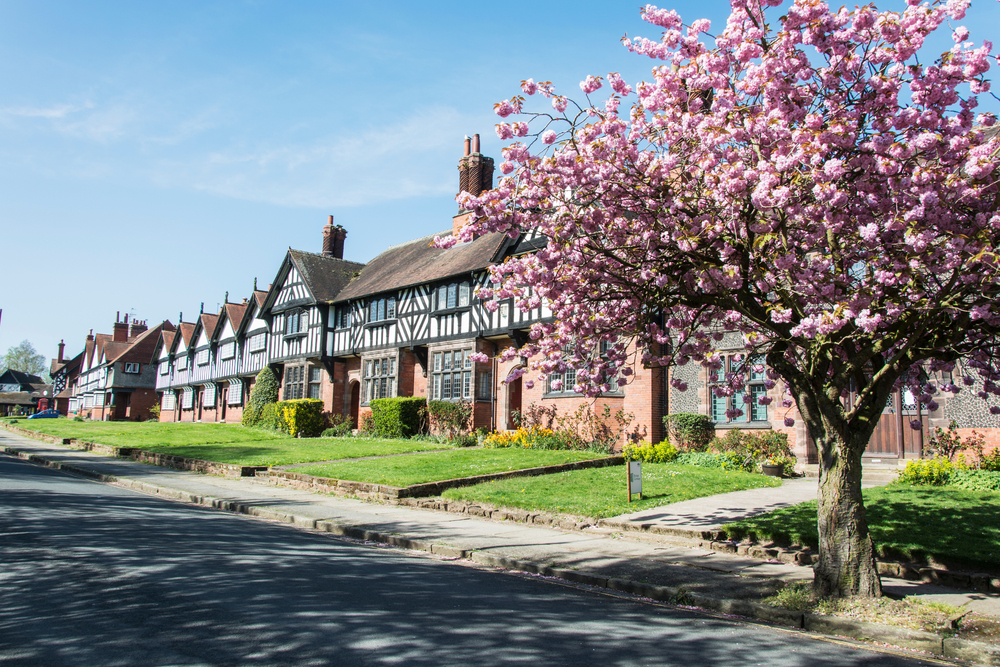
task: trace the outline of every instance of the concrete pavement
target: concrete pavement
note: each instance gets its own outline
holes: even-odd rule
[[[439,511],[368,502],[255,483],[251,478],[233,479],[167,469],[37,441],[0,430],[0,447],[7,453],[144,492],[361,539],[369,539],[509,569],[517,569],[645,595],[788,624],[803,623],[801,612],[791,621],[752,602],[775,592],[784,582],[812,579],[810,568],[737,556],[696,547],[674,536],[601,530],[574,531],[479,518]],[[619,519],[623,521],[656,521],[673,526],[706,527],[814,497],[816,479],[789,480],[780,488],[730,494],[649,510]],[[958,591],[883,576],[884,587],[889,594],[916,595],[931,600],[947,601],[986,614],[1000,616],[1000,596]],[[905,638],[891,643],[907,645]],[[870,627],[863,636],[873,636]]]

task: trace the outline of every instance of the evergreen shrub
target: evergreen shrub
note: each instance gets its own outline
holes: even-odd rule
[[[408,438],[421,432],[421,411],[426,405],[426,400],[421,397],[396,397],[375,399],[370,402],[372,421],[372,435],[384,438]]]
[[[275,374],[268,366],[258,373],[255,383],[252,388],[241,421],[242,425],[250,427],[255,426],[264,426],[273,428],[269,423],[263,423],[262,411],[265,405],[276,403],[278,398],[278,383]],[[269,417],[269,421],[276,421]]]
[[[323,400],[306,398],[283,401],[276,404],[284,425],[283,430],[293,437],[317,437],[323,430],[324,423],[323,414]]]
[[[667,415],[662,419],[670,441],[677,444],[680,449],[691,451],[703,451],[711,441],[715,433],[714,423],[709,416],[692,413],[677,413]]]
[[[473,412],[473,404],[465,400],[457,402],[443,401],[430,401],[427,405],[427,410],[433,426],[446,432],[449,440],[453,440],[460,434],[467,429]]]

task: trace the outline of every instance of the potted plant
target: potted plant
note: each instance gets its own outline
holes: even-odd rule
[[[778,477],[782,477],[784,472],[785,462],[781,459],[784,457],[768,457],[761,465],[761,471],[765,476]]]

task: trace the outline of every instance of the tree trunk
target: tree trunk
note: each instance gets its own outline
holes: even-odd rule
[[[858,596],[865,597],[880,597],[882,593],[881,582],[876,568],[874,544],[870,536],[861,492],[862,454],[867,443],[839,441],[834,430],[827,427],[819,439],[814,435],[820,451],[820,477],[818,499],[819,560],[815,567],[814,588],[819,595],[838,597]]]

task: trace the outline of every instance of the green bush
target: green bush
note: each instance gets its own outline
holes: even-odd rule
[[[996,472],[1000,472],[1000,448],[998,448],[993,450],[990,454],[982,457],[980,463],[982,470]]]
[[[293,437],[317,437],[323,430],[324,423],[323,414],[323,402],[318,399],[295,399],[279,402],[277,406],[285,427],[283,430]]]
[[[467,429],[473,413],[473,405],[467,401],[452,402],[446,401],[430,401],[427,405],[427,411],[433,426],[444,431],[451,441]]]
[[[271,419],[264,420],[262,412],[265,405],[276,403],[278,398],[278,383],[275,374],[268,366],[258,373],[242,416],[241,423],[245,426],[262,426],[273,428],[268,422],[275,421]]]
[[[674,461],[678,456],[678,452],[676,448],[666,440],[656,445],[649,443],[626,444],[622,452],[627,462],[635,460],[650,463],[668,463]]]
[[[941,456],[936,456],[932,459],[909,460],[905,468],[899,472],[895,483],[909,484],[945,485],[949,483],[956,468],[952,461]]]
[[[662,418],[670,441],[678,444],[681,449],[692,451],[703,451],[712,439],[715,431],[714,424],[709,416],[692,413],[675,413]]]
[[[330,426],[322,431],[321,437],[343,437],[351,434],[353,428],[353,424],[351,418],[347,416],[339,414],[324,413],[325,423]]]
[[[285,421],[281,410],[279,410],[278,403],[268,403],[261,408],[258,419],[255,426],[288,433],[287,432],[287,424]]]
[[[982,470],[954,470],[951,475],[950,485],[972,491],[1000,491],[1000,471],[990,471]]]
[[[387,438],[408,438],[421,432],[421,411],[426,405],[425,399],[420,397],[396,397],[392,398],[373,399],[370,404],[372,412],[372,434],[378,437]]]
[[[732,452],[686,452],[679,454],[675,460],[677,464],[691,465],[709,468],[719,468],[725,470],[740,470],[748,472],[758,471],[759,466],[754,459]]]

